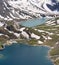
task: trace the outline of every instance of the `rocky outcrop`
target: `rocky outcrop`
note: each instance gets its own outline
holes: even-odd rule
[[[49,0],[49,1],[47,0],[45,1],[45,0],[42,0],[42,1],[41,0],[34,0],[34,1],[33,0],[16,0],[16,1],[15,0],[2,0],[0,1],[0,20],[3,20],[6,21],[7,20],[7,21],[13,21],[16,20],[17,22],[19,20],[29,19],[29,18],[45,17],[46,16],[47,17],[48,16],[48,17],[54,17],[56,15],[56,16],[59,16],[59,8],[58,7],[59,6],[59,1],[58,0],[56,0],[56,2],[54,2],[52,0]],[[52,3],[52,6],[51,6],[51,3]],[[53,3],[55,3],[55,5]],[[26,5],[25,5],[26,4]],[[50,7],[49,6],[50,6]],[[51,8],[50,8],[51,7]],[[53,9],[53,10],[52,10]]]

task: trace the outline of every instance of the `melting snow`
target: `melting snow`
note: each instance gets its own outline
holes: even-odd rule
[[[33,33],[32,32],[31,37],[36,39],[40,39],[40,36],[37,35]]]
[[[14,35],[16,35],[18,37],[21,35],[17,33],[14,33]]]
[[[5,23],[0,22],[0,26],[1,28],[4,24]]]
[[[29,39],[29,35],[24,31],[23,30],[21,34],[26,38]]]
[[[0,32],[0,36],[3,35],[5,34],[1,34]]]
[[[39,40],[38,43],[39,44],[43,44],[43,42]]]
[[[26,28],[24,27],[19,29],[21,30],[19,31],[22,31]]]

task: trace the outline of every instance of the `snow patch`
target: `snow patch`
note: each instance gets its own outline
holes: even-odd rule
[[[27,39],[29,39],[29,35],[24,31],[23,30],[21,34]]]
[[[4,24],[5,23],[0,22],[0,26],[1,28]]]
[[[38,43],[39,44],[43,44],[43,42],[39,40]]]
[[[13,34],[16,35],[18,37],[20,37],[20,34],[16,33]]]
[[[33,33],[32,32],[31,37],[36,39],[40,39],[40,36],[37,35]]]
[[[42,35],[45,40],[50,40],[53,39],[49,36],[46,36]]]
[[[24,27],[19,29],[21,30],[19,31],[22,31],[26,28]]]
[[[1,36],[5,34],[0,33],[0,37]]]

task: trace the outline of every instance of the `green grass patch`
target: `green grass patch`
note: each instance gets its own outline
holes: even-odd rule
[[[59,59],[57,59],[54,63],[57,65],[59,65]]]
[[[44,45],[47,45],[53,47],[55,45],[56,41],[54,40],[55,41],[51,40],[46,40],[48,41],[44,42]]]
[[[36,39],[32,39],[27,42],[29,45],[33,45],[37,44],[37,40]]]
[[[52,56],[59,55],[59,48],[57,47],[55,48],[50,51],[50,55]]]

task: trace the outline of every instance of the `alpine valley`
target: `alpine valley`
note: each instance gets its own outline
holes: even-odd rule
[[[13,43],[22,44],[24,43],[26,45],[33,46],[33,47],[37,46],[41,47],[39,46],[44,46],[45,48],[45,46],[51,49],[50,50],[48,53],[49,60],[50,58],[52,62],[54,65],[59,65],[59,0],[0,0],[0,50],[1,50],[0,52],[2,52],[5,48],[5,46],[9,46],[11,45],[12,47]],[[2,56],[4,55],[0,54],[0,57],[4,57]]]

